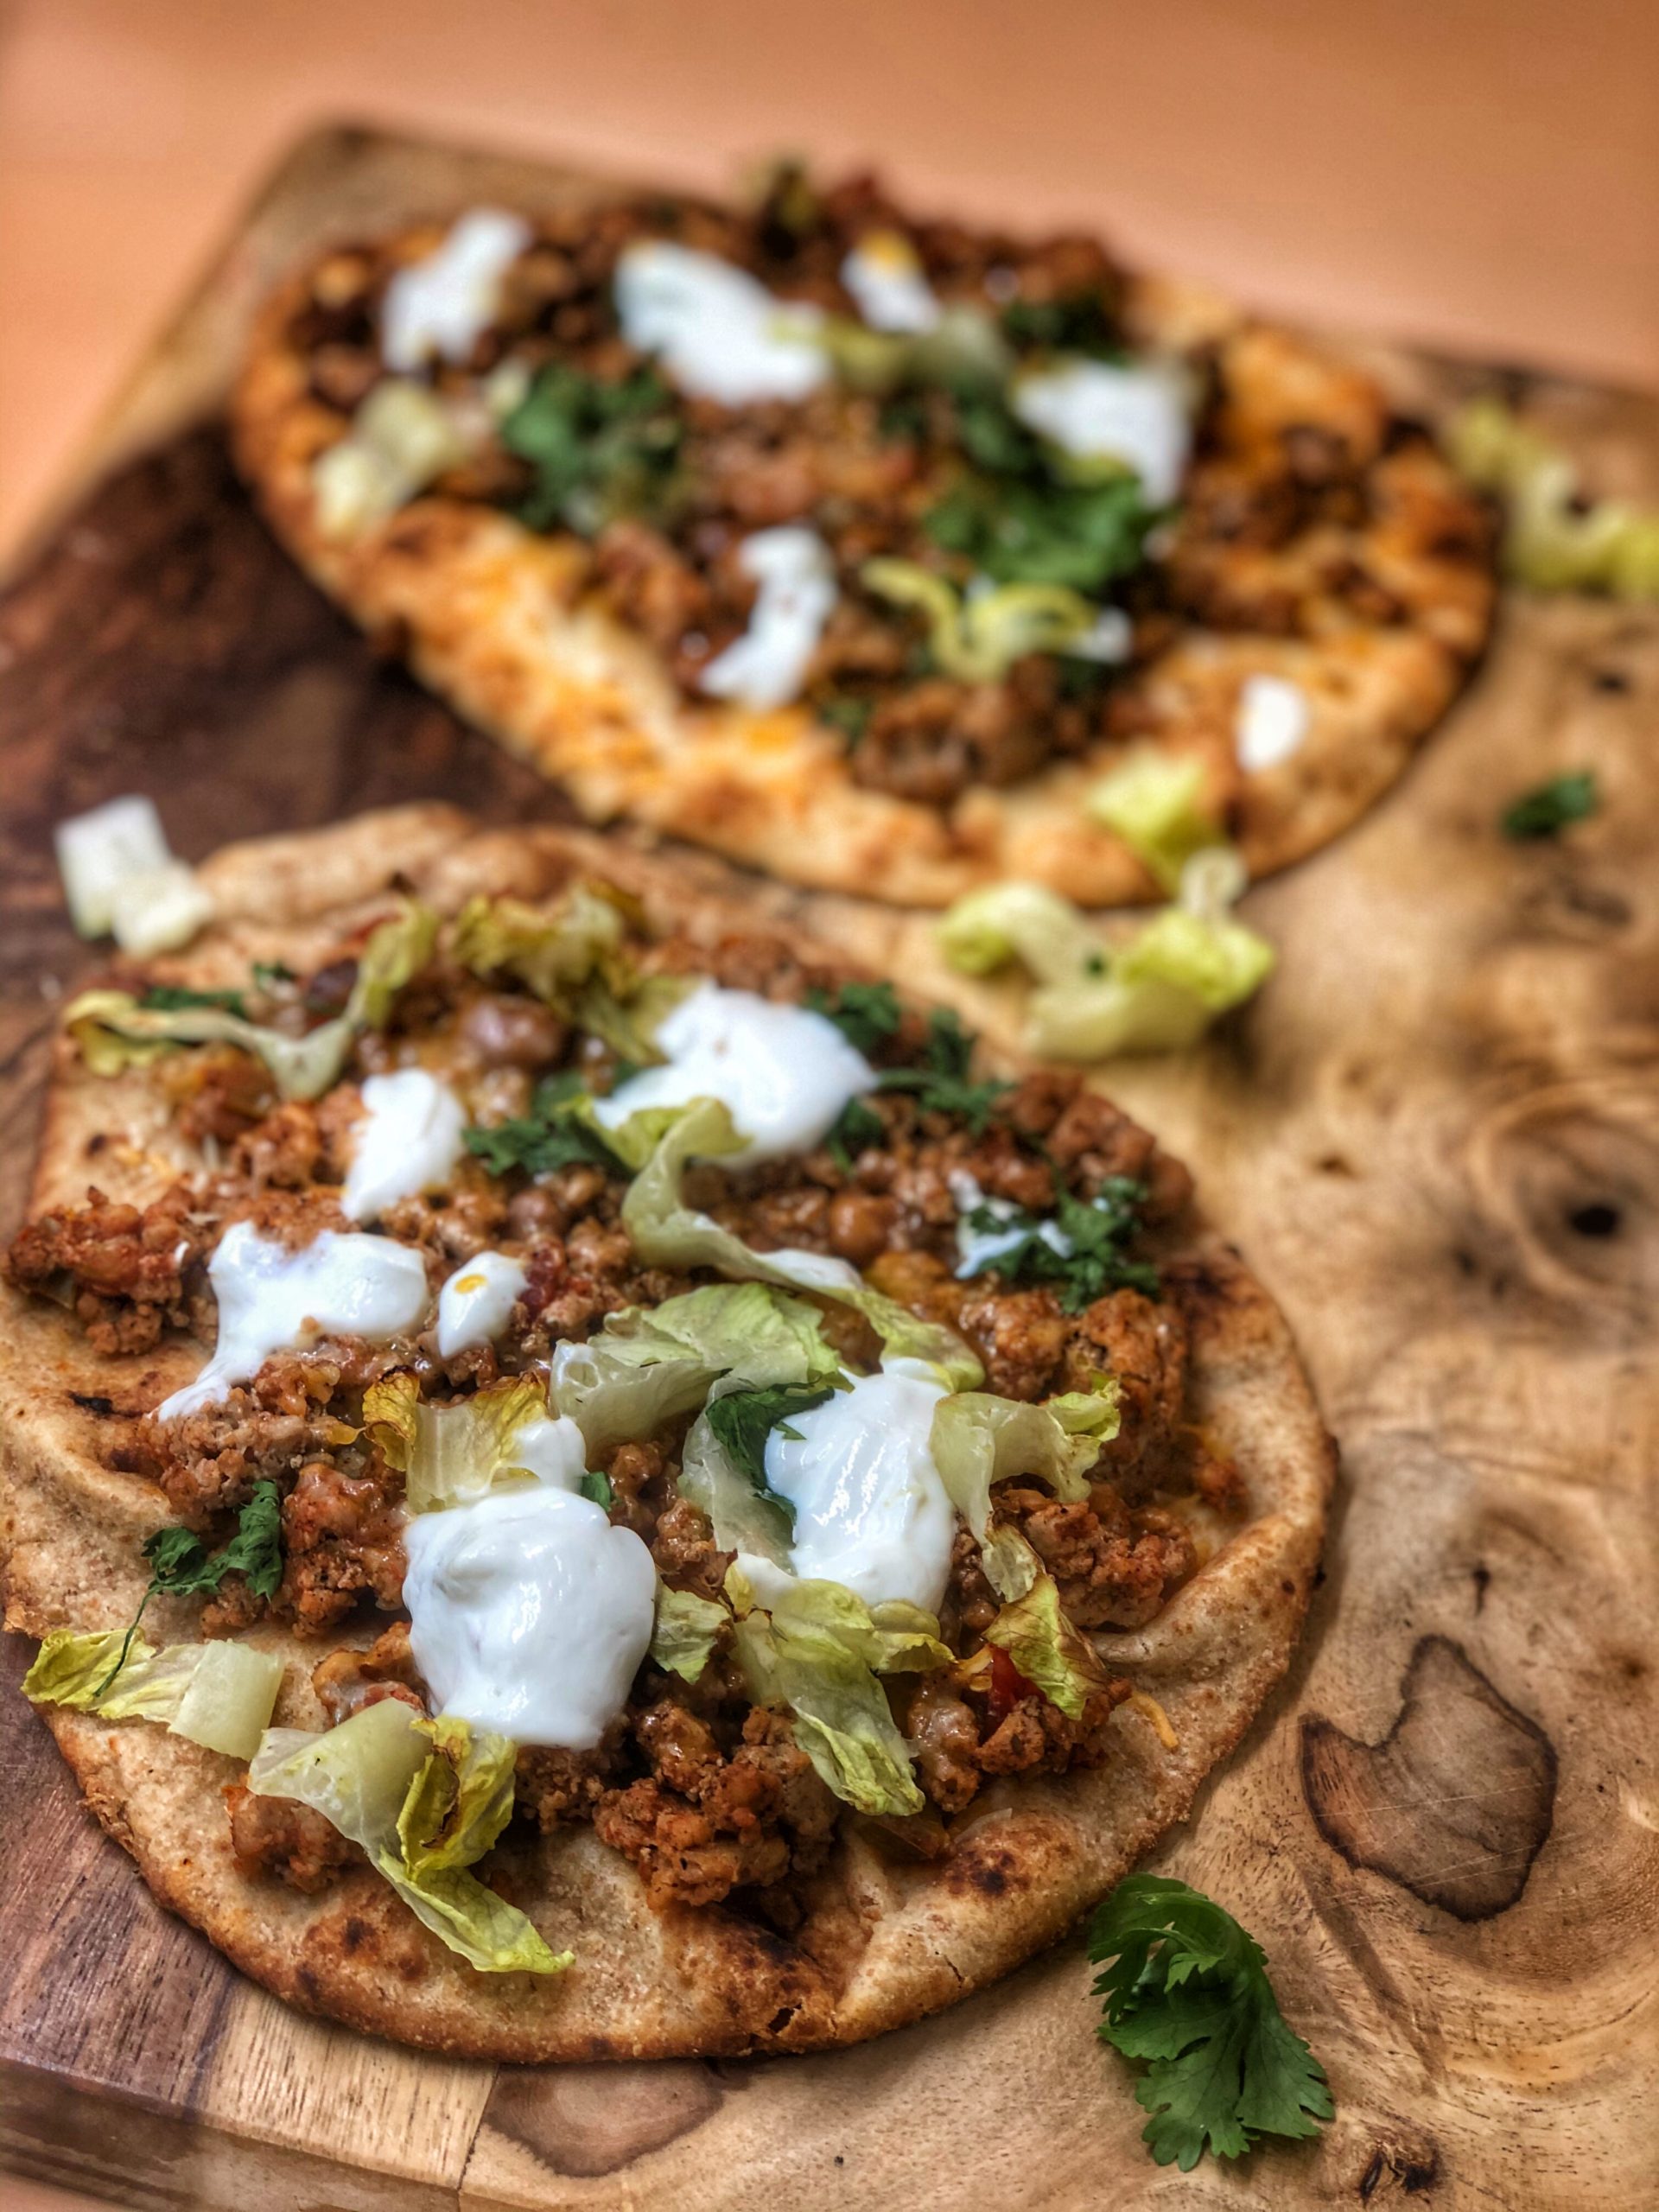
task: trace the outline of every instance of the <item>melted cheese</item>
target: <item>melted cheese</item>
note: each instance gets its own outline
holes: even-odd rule
[[[931,1451],[933,1413],[947,1392],[915,1363],[901,1361],[874,1375],[855,1378],[849,1391],[835,1393],[824,1404],[791,1419],[798,1441],[775,1427],[767,1440],[764,1462],[768,1484],[796,1509],[790,1566],[795,1577],[839,1582],[870,1605],[902,1599],[937,1614],[946,1588],[956,1525],[955,1514]],[[790,1578],[772,1561],[745,1553],[740,1561],[762,1604],[774,1599]]]
[[[748,1144],[723,1164],[740,1166],[806,1151],[822,1141],[850,1099],[875,1088],[875,1072],[831,1020],[810,1010],[704,982],[677,1004],[659,1024],[654,1040],[666,1062],[640,1071],[594,1106],[596,1117],[604,1127],[616,1127],[640,1109],[684,1105],[697,1098],[714,1098],[728,1105],[735,1128]]]
[[[422,1069],[409,1069],[367,1078],[360,1090],[366,1116],[358,1126],[354,1150],[341,1199],[343,1210],[353,1220],[373,1220],[397,1200],[441,1185],[453,1171],[462,1149],[466,1117],[462,1105],[448,1086]]]
[[[416,1328],[426,1312],[429,1298],[424,1264],[417,1250],[380,1236],[324,1231],[297,1253],[276,1241],[265,1239],[246,1221],[232,1224],[207,1269],[218,1305],[219,1335],[213,1356],[194,1383],[172,1395],[156,1409],[158,1419],[170,1419],[222,1400],[233,1384],[248,1380],[276,1351],[302,1349],[329,1332],[380,1343]]]
[[[755,711],[771,711],[798,696],[838,594],[833,561],[825,542],[812,530],[791,524],[756,533],[741,543],[738,563],[759,588],[746,632],[706,665],[698,678],[698,688],[709,696],[732,700]]]
[[[514,1304],[527,1282],[527,1272],[522,1262],[498,1251],[486,1250],[468,1261],[443,1283],[438,1297],[437,1348],[441,1358],[448,1359],[467,1350],[493,1342],[507,1325]]]
[[[1013,411],[1030,428],[1077,459],[1114,459],[1135,470],[1149,504],[1162,507],[1175,499],[1179,491],[1192,437],[1183,386],[1173,372],[1157,366],[1128,367],[1075,358],[1054,368],[1020,378],[1012,391]]]
[[[409,1565],[404,1589],[415,1660],[433,1693],[435,1707],[524,1745],[591,1750],[622,1707],[652,1633],[656,1576],[650,1552],[633,1531],[612,1526],[603,1508],[562,1487],[540,1486],[493,1491],[474,1503],[413,1517],[404,1534]]]
[[[669,376],[687,393],[734,407],[770,399],[801,401],[827,379],[830,364],[810,335],[822,318],[815,306],[778,300],[754,276],[715,256],[664,241],[650,241],[628,248],[618,261],[614,286],[615,304],[624,338],[639,351],[658,354]]]
[[[433,254],[397,272],[387,286],[381,313],[382,353],[391,369],[404,373],[421,369],[434,353],[452,363],[465,363],[499,311],[502,281],[509,266],[532,241],[533,231],[521,217],[499,210],[480,207],[461,217]]]
[[[1250,675],[1242,685],[1235,721],[1236,753],[1240,767],[1250,774],[1269,769],[1292,756],[1304,743],[1311,721],[1311,707],[1306,693],[1295,683],[1273,675]]]
[[[876,331],[919,334],[936,328],[941,315],[940,303],[928,283],[919,257],[907,238],[891,230],[868,232],[844,258],[840,276],[865,323]]]

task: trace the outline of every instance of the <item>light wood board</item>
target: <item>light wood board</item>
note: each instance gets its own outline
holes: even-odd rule
[[[1126,2068],[1094,2042],[1089,1970],[1075,1938],[988,1994],[921,2027],[827,2059],[499,2070],[420,2057],[301,2018],[267,1999],[157,1907],[82,1810],[47,1738],[8,1687],[0,1694],[0,2164],[149,2208],[690,2208],[765,2212],[1388,2205],[1561,2212],[1659,2204],[1652,2119],[1659,2085],[1659,1820],[1654,1674],[1659,1282],[1659,610],[1515,601],[1474,690],[1385,806],[1336,848],[1250,897],[1248,916],[1281,945],[1281,970],[1255,1007],[1197,1054],[1113,1069],[1109,1086],[1198,1171],[1206,1205],[1286,1307],[1345,1457],[1325,1580],[1290,1679],[1157,1863],[1228,1904],[1268,1947],[1285,2010],[1329,2066],[1338,2115],[1320,2141],[1179,2177],[1147,2160]],[[38,548],[0,607],[0,1220],[18,1219],[55,999],[89,963],[61,918],[49,857],[51,823],[120,790],[153,791],[182,851],[416,794],[456,798],[496,820],[562,812],[554,795],[373,657],[275,552],[232,482],[217,435],[187,427],[216,403],[246,313],[276,270],[320,237],[397,212],[571,188],[519,164],[357,132],[303,143],[94,441],[65,505],[115,463],[124,470]],[[933,956],[925,920],[754,887],[912,987],[947,994],[1009,1042],[1019,1009],[1009,990],[954,986]],[[1659,497],[1659,406],[1575,387],[1533,385],[1526,398],[1616,488]],[[1594,768],[1605,806],[1558,847],[1510,847],[1494,828],[1502,802],[1546,775]],[[1390,357],[1387,372],[1431,406],[1460,381],[1452,372]]]

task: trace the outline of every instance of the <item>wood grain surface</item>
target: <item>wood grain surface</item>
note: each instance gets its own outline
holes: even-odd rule
[[[1158,1864],[1216,1894],[1267,1944],[1286,2012],[1328,2064],[1338,2113],[1322,2140],[1181,2177],[1151,2166],[1123,2065],[1097,2044],[1078,1939],[950,2015],[852,2052],[772,2063],[496,2070],[419,2057],[289,2014],[155,1907],[122,1854],[82,1814],[48,1738],[10,1689],[27,1655],[10,1649],[0,1699],[0,2163],[141,2207],[715,2208],[723,2212],[954,2212],[954,2208],[1428,2206],[1563,2212],[1659,2205],[1652,2120],[1659,2082],[1659,1819],[1654,1604],[1659,1420],[1651,1353],[1659,1303],[1659,610],[1516,601],[1477,687],[1394,797],[1354,834],[1248,902],[1282,960],[1262,1000],[1196,1054],[1114,1068],[1109,1087],[1196,1168],[1207,1205],[1289,1313],[1345,1460],[1325,1579],[1292,1676]],[[340,219],[530,184],[512,168],[397,142],[336,135],[302,147],[171,342],[146,367],[80,475],[118,472],[44,543],[0,605],[0,1224],[17,1220],[54,1006],[92,961],[63,920],[48,853],[52,822],[119,791],[150,791],[183,852],[419,793],[455,798],[494,820],[557,816],[559,800],[374,656],[290,569],[251,517],[208,424],[241,318],[275,266]],[[944,976],[920,919],[753,886],[915,988],[950,992],[990,1031],[1013,1037],[1018,995]],[[1541,385],[1528,401],[1613,483],[1659,498],[1659,407]],[[1577,766],[1597,772],[1605,809],[1555,847],[1506,845],[1494,817],[1517,789]],[[1397,359],[1388,370],[1432,407],[1459,378]]]

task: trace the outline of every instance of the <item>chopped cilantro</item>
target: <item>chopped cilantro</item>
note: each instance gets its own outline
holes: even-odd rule
[[[850,1173],[855,1157],[865,1149],[883,1145],[887,1134],[885,1122],[861,1096],[851,1098],[826,1136],[826,1147],[843,1173]]]
[[[791,1424],[793,1418],[826,1402],[835,1393],[836,1384],[776,1386],[736,1392],[710,1399],[704,1410],[708,1423],[735,1467],[748,1480],[759,1496],[781,1510],[793,1533],[794,1507],[790,1500],[771,1488],[765,1468],[766,1443],[774,1429],[792,1440],[800,1440],[799,1433]]]
[[[1065,484],[994,474],[966,477],[923,515],[923,529],[944,550],[963,556],[995,582],[1064,585],[1091,594],[1135,570],[1143,560],[1146,537],[1157,515],[1144,501],[1139,480],[1133,474],[1112,474],[1097,482]]]
[[[969,1073],[976,1037],[964,1029],[954,1008],[937,1008],[931,1014],[921,1067],[883,1070],[878,1078],[879,1090],[913,1094],[922,1109],[963,1117],[974,1135],[982,1134],[999,1099],[1014,1086],[996,1078],[972,1081]]]
[[[846,740],[849,750],[855,749],[865,734],[874,709],[874,701],[851,695],[842,695],[817,703],[816,709],[818,719],[839,731]]]
[[[583,1472],[578,1484],[579,1494],[609,1511],[614,1502],[614,1490],[610,1479],[603,1472],[591,1470]]]
[[[833,995],[818,986],[812,987],[805,995],[804,1006],[835,1023],[855,1050],[868,1055],[898,1031],[903,1017],[894,987],[888,982],[868,983],[853,982],[842,986]]]
[[[614,1174],[626,1172],[597,1126],[586,1117],[590,1099],[576,1073],[567,1071],[544,1079],[537,1087],[530,1115],[489,1126],[468,1128],[465,1138],[467,1147],[492,1175],[503,1176],[518,1168],[535,1177],[579,1163],[594,1164]]]
[[[589,536],[618,514],[660,512],[670,490],[684,427],[672,392],[653,370],[644,367],[619,380],[604,380],[559,362],[544,365],[529,393],[501,425],[501,437],[509,449],[535,466],[538,480],[519,512],[531,528],[545,531],[561,523]]]
[[[291,984],[298,981],[296,972],[284,963],[278,962],[254,962],[251,969],[252,981],[256,988],[268,991],[276,987]]]
[[[254,1595],[268,1599],[274,1596],[283,1577],[281,1495],[275,1482],[268,1479],[257,1483],[248,1501],[240,1510],[236,1535],[218,1552],[210,1554],[193,1531],[175,1524],[154,1532],[142,1546],[153,1573],[113,1665],[94,1694],[100,1698],[122,1670],[150,1599],[157,1594],[205,1594],[217,1590],[226,1573],[241,1572]]]
[[[1096,289],[1078,290],[1049,301],[1014,300],[1004,308],[999,319],[1004,334],[1014,345],[1045,350],[1085,353],[1098,358],[1123,359],[1123,349],[1104,296]]]
[[[240,1019],[246,1019],[245,1001],[241,992],[228,990],[197,990],[177,985],[154,985],[145,991],[138,1003],[145,1010],[174,1011],[188,1008],[211,1007],[226,1010]]]
[[[1503,832],[1510,840],[1521,842],[1554,838],[1569,823],[1588,817],[1598,810],[1600,798],[1593,772],[1582,771],[1563,774],[1530,791],[1510,804],[1500,817]]]
[[[980,1262],[970,1273],[995,1272],[1012,1282],[1055,1284],[1064,1311],[1076,1314],[1112,1289],[1129,1287],[1155,1298],[1161,1289],[1157,1271],[1150,1263],[1128,1258],[1125,1249],[1138,1228],[1138,1208],[1147,1197],[1146,1186],[1125,1177],[1108,1178],[1094,1201],[1084,1201],[1058,1185],[1054,1214],[1046,1217],[1023,1212],[1006,1214],[982,1205],[967,1216],[969,1228],[988,1235],[1021,1230],[1021,1241]],[[1058,1239],[1053,1242],[1045,1230],[1058,1230]]]
[[[1105,1967],[1092,1986],[1105,2001],[1099,2036],[1125,2056],[1150,2062],[1136,2087],[1137,2101],[1152,2115],[1142,2134],[1156,2163],[1191,2171],[1207,2148],[1215,2157],[1239,2158],[1263,2134],[1297,2139],[1315,2135],[1334,2110],[1324,2069],[1282,2018],[1259,1946],[1229,1914],[1201,1893],[1174,1879],[1139,1873],[1122,1881],[1096,1910],[1090,1925],[1090,1958]]]

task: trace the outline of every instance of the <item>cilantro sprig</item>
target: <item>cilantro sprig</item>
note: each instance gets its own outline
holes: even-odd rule
[[[799,1432],[791,1425],[793,1419],[828,1402],[839,1384],[781,1385],[735,1392],[709,1400],[704,1410],[708,1424],[735,1466],[762,1499],[780,1509],[792,1534],[795,1511],[791,1501],[772,1488],[766,1473],[765,1457],[767,1441],[774,1430],[792,1440],[801,1440]]]
[[[868,1055],[898,1032],[903,1018],[895,988],[888,982],[851,982],[841,985],[833,994],[817,985],[804,994],[804,1007],[832,1021],[856,1050]]]
[[[1127,1287],[1158,1297],[1161,1285],[1154,1266],[1129,1257],[1125,1249],[1139,1228],[1139,1208],[1148,1195],[1145,1185],[1128,1177],[1108,1178],[1093,1200],[1080,1199],[1057,1181],[1053,1214],[1043,1217],[1024,1211],[1005,1212],[987,1205],[976,1207],[966,1217],[970,1228],[988,1236],[1020,1230],[1022,1241],[981,1258],[968,1272],[975,1276],[992,1270],[1013,1283],[1054,1283],[1064,1312],[1077,1313],[1109,1291]]]
[[[543,1079],[534,1094],[531,1114],[487,1127],[470,1127],[464,1135],[467,1147],[492,1175],[503,1176],[518,1168],[534,1177],[575,1164],[598,1165],[614,1175],[627,1172],[595,1124],[586,1116],[590,1096],[577,1073],[569,1071]]]
[[[914,1096],[922,1109],[962,1116],[974,1135],[982,1135],[999,1100],[1014,1086],[999,1078],[972,1079],[969,1071],[976,1036],[963,1027],[954,1008],[937,1008],[931,1012],[921,1064],[918,1067],[883,1070],[878,1078],[878,1088],[884,1092],[904,1092]]]
[[[1588,817],[1599,809],[1599,795],[1593,772],[1583,771],[1562,774],[1522,795],[1510,805],[1501,816],[1500,826],[1505,836],[1516,842],[1553,838],[1571,823]]]
[[[1334,2111],[1326,2076],[1306,2044],[1285,2023],[1267,1974],[1262,1949],[1222,1907],[1179,1880],[1139,1873],[1122,1881],[1095,1913],[1090,1929],[1089,1957],[1104,1967],[1093,1988],[1106,2001],[1099,2036],[1125,2056],[1148,2063],[1136,2087],[1137,2100],[1152,2116],[1142,2133],[1156,2163],[1191,2171],[1206,2150],[1221,2158],[1239,2158],[1262,2136],[1311,2138]]]
[[[246,1008],[243,993],[233,990],[199,990],[179,985],[159,984],[150,986],[137,1001],[143,1009],[169,1012],[192,1008],[213,1008],[226,1010],[239,1019],[246,1019]]]
[[[526,397],[500,427],[503,443],[537,469],[537,483],[521,509],[521,518],[532,530],[548,530],[561,523],[588,536],[620,514],[659,512],[669,498],[684,426],[671,391],[653,371],[644,367],[619,380],[600,379],[563,363],[545,365]]]
[[[143,1543],[143,1554],[152,1568],[151,1578],[113,1664],[94,1694],[100,1698],[121,1672],[149,1601],[156,1595],[207,1594],[217,1591],[227,1573],[242,1573],[252,1594],[267,1599],[276,1595],[283,1573],[280,1491],[273,1480],[257,1482],[247,1503],[240,1510],[236,1534],[219,1551],[210,1554],[192,1529],[175,1524],[154,1532]]]

